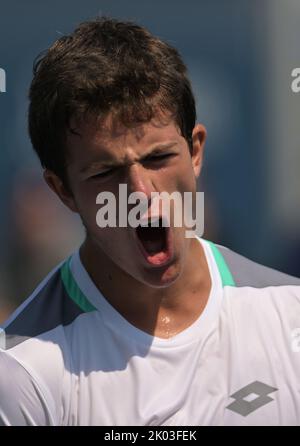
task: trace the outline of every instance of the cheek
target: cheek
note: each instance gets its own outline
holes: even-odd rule
[[[188,157],[184,157],[181,164],[177,167],[177,171],[173,173],[176,180],[176,189],[182,192],[186,191],[190,191],[193,192],[196,188],[196,179],[195,174],[191,160],[190,156],[188,154]]]
[[[77,207],[80,215],[84,223],[89,229],[95,226],[96,228],[96,215],[100,205],[96,203],[96,199],[99,192],[92,184],[90,185],[81,185],[74,190],[74,194],[76,202]]]
[[[96,226],[90,229],[90,235],[92,235],[94,241],[104,254],[122,269],[127,265],[125,269],[129,270],[132,266],[132,245],[129,243],[127,234],[120,228],[100,228]]]
[[[96,239],[105,252],[115,251],[118,253],[120,250],[120,246],[126,247],[126,243],[124,243],[124,238],[126,235],[121,228],[109,227],[100,227],[97,223],[97,214],[100,215],[99,211],[104,205],[105,207],[104,211],[107,210],[107,202],[103,205],[96,203],[96,198],[101,191],[96,186],[90,186],[81,189],[77,196],[77,204],[82,221],[89,232]],[[118,214],[118,203],[116,200],[116,209],[114,205],[111,209],[111,215]],[[104,214],[105,222],[108,217],[106,213]]]
[[[178,191],[183,192],[192,190],[195,186],[195,175],[191,160],[190,154],[188,154],[180,157],[177,162],[173,164],[173,165],[158,172],[158,180],[161,184],[163,190],[170,192],[174,191]]]

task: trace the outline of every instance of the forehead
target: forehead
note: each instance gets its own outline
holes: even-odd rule
[[[68,158],[70,162],[85,160],[90,157],[95,157],[102,155],[122,156],[122,153],[127,150],[133,150],[140,153],[157,143],[161,143],[175,140],[179,142],[184,139],[181,135],[180,130],[173,119],[169,116],[163,116],[156,118],[149,122],[136,125],[128,128],[118,122],[116,122],[109,116],[102,122],[98,122],[94,119],[88,119],[74,125],[71,125],[76,133],[67,132],[67,140]]]

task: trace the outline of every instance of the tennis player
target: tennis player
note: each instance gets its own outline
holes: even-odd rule
[[[201,171],[206,133],[204,126],[196,122],[195,103],[186,68],[177,50],[134,23],[102,17],[81,24],[69,35],[61,37],[36,60],[30,92],[29,129],[32,144],[41,162],[46,182],[68,208],[79,214],[86,231],[84,242],[71,256],[56,267],[4,324],[0,336],[0,425],[128,425],[300,425],[300,280],[256,263],[225,247],[199,237],[186,238],[185,226],[175,226],[171,216],[166,227],[162,224],[167,218],[160,208],[154,213],[151,202],[151,193],[196,193],[196,181]],[[121,225],[102,227],[98,224],[99,194],[108,193],[118,201],[119,184],[126,185],[129,193],[143,194],[150,201],[140,226]],[[151,227],[152,217],[159,225]]]

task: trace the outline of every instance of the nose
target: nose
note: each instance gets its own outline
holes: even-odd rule
[[[150,212],[154,214],[158,212],[153,200],[154,196],[151,196],[151,193],[157,192],[150,173],[142,164],[133,164],[128,167],[127,186],[128,196],[133,193],[138,194],[138,197],[135,196],[132,204],[129,204],[128,209],[131,210],[137,203],[141,208],[141,218],[147,218]],[[136,198],[141,201],[136,202]]]
[[[146,195],[149,201],[151,197],[151,192],[155,192],[155,188],[149,171],[139,164],[133,164],[128,167],[127,181],[128,193],[141,193]]]

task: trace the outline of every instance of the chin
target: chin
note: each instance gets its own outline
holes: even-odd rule
[[[145,285],[156,288],[165,288],[171,286],[180,277],[182,270],[179,261],[176,262],[174,261],[167,267],[143,271],[141,279],[138,280],[142,281]]]

